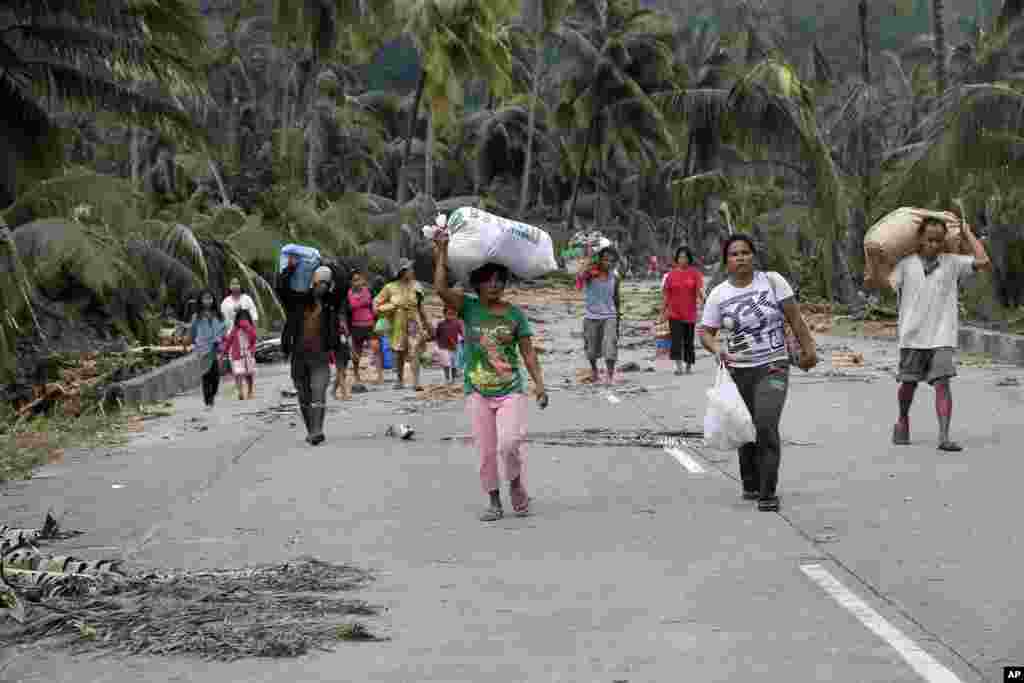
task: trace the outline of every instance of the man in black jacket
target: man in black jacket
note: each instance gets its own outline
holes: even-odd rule
[[[280,274],[277,285],[278,295],[288,314],[281,340],[282,353],[291,357],[291,375],[298,393],[298,400],[307,430],[307,442],[316,446],[324,441],[323,427],[330,374],[329,355],[341,348],[339,318],[342,313],[334,275],[331,268],[322,265],[315,271],[310,290],[305,292],[291,290],[290,277],[296,266],[293,259]]]

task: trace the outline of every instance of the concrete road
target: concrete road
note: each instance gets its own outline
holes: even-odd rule
[[[325,446],[307,447],[294,418],[249,414],[274,408],[287,381],[284,366],[261,368],[257,401],[222,399],[213,413],[204,413],[196,393],[176,399],[174,417],[158,421],[127,449],[73,455],[32,481],[8,486],[0,500],[5,520],[32,523],[50,506],[67,512],[66,524],[88,532],[61,549],[80,555],[128,555],[135,563],[162,568],[226,567],[282,560],[305,554],[371,568],[379,577],[360,597],[389,608],[374,624],[390,642],[339,646],[333,653],[302,658],[213,664],[184,659],[86,659],[35,649],[7,650],[0,661],[0,679],[15,681],[567,681],[934,681],[1001,681],[1001,666],[1024,663],[1018,480],[1024,475],[1021,387],[996,387],[997,379],[1023,374],[1016,368],[964,368],[954,386],[955,434],[967,448],[960,455],[936,452],[930,390],[922,389],[912,417],[914,446],[888,445],[895,402],[891,344],[823,338],[825,364],[811,374],[795,373],[785,417],[780,513],[762,513],[740,499],[735,455],[702,450],[698,442],[679,443],[680,448],[529,446],[527,480],[536,502],[534,516],[484,525],[475,519],[482,506],[474,450],[461,440],[441,440],[470,431],[460,401],[432,407],[383,387],[332,407]],[[530,410],[531,433],[589,428],[699,431],[712,362],[701,354],[694,376],[638,372],[610,391],[564,385],[582,363],[572,317],[563,306],[530,313],[548,320],[545,365],[552,402],[548,411]],[[833,348],[855,347],[867,355],[864,369],[832,369],[827,361]],[[412,443],[385,438],[382,431],[392,422],[408,422],[419,430]],[[649,367],[651,349],[625,351],[624,358]],[[427,371],[426,381],[439,382],[440,370]]]

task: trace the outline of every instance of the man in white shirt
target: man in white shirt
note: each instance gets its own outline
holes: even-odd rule
[[[233,278],[230,283],[230,293],[223,301],[220,308],[229,332],[234,326],[235,315],[238,310],[247,310],[251,317],[254,325],[257,323],[259,318],[256,306],[252,299],[249,295],[242,293],[241,284],[238,278]]]
[[[928,217],[920,225],[918,252],[904,258],[896,265],[887,284],[897,291],[899,299],[899,341],[900,355],[898,400],[899,417],[893,431],[893,444],[906,445],[910,443],[909,413],[918,382],[926,381],[934,387],[939,430],[939,450],[953,452],[962,450],[961,446],[948,438],[952,406],[950,379],[957,374],[954,362],[954,351],[958,344],[959,282],[965,275],[981,270],[991,270],[991,263],[984,248],[967,223],[961,224],[962,234],[972,248],[973,256],[943,253],[948,227],[940,218]],[[882,284],[867,280],[865,287],[876,288]]]

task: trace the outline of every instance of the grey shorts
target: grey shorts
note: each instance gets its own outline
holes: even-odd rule
[[[601,320],[584,319],[584,327],[583,331],[585,350],[588,360],[593,361],[603,357],[607,361],[617,361],[618,340],[617,335],[617,320],[613,319]]]
[[[953,377],[957,375],[954,360],[954,350],[951,346],[932,349],[922,349],[904,348],[900,349],[900,362],[897,380],[901,382],[913,383],[925,381],[932,384],[942,379]]]

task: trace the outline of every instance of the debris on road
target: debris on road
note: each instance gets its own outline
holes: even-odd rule
[[[996,383],[996,386],[1001,387],[1015,387],[1020,385],[1018,378],[1010,376],[1003,378]]]
[[[864,367],[864,357],[862,353],[844,351],[846,352],[833,352],[831,360],[833,367]]]
[[[703,438],[703,431],[688,430],[666,431],[644,430],[616,430],[601,428],[590,428],[579,430],[565,430],[557,432],[528,432],[525,442],[540,444],[582,447],[606,446],[613,447],[635,447],[662,448],[668,445],[677,444],[686,439],[698,440]]]
[[[231,661],[249,657],[297,657],[315,650],[327,650],[339,640],[380,640],[361,623],[350,621],[351,616],[372,616],[380,611],[361,601],[342,598],[338,594],[362,587],[372,578],[367,572],[345,565],[335,565],[310,557],[291,562],[236,570],[138,574],[90,593],[43,597],[36,603],[24,601],[28,611],[23,624],[5,634],[9,643],[36,643],[45,638],[58,638],[53,642],[77,652],[104,650],[133,655],[189,655],[212,660]]]
[[[415,430],[407,424],[398,424],[394,425],[390,425],[384,435],[398,438],[404,440],[410,440],[415,433]]]

